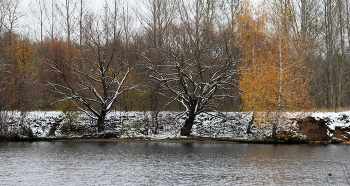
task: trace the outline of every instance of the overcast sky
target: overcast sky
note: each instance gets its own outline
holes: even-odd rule
[[[40,25],[38,22],[38,18],[39,12],[35,10],[37,9],[36,3],[37,5],[38,0],[20,0],[21,4],[21,9],[19,10],[24,16],[19,20],[17,29],[15,30],[17,31],[23,35],[25,35],[31,39],[38,38],[38,28]],[[88,4],[89,4],[87,8],[94,12],[98,12],[101,11],[106,0],[87,0]],[[137,8],[140,3],[145,2],[142,0],[124,0],[124,2],[126,2],[132,6]],[[251,0],[252,3],[256,5],[263,1],[264,0]],[[42,2],[47,2],[49,5],[51,2],[51,0],[39,0]],[[64,1],[66,0],[54,0],[54,2],[62,1],[62,3],[66,2]]]

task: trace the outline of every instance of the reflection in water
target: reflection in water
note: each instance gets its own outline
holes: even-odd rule
[[[349,184],[349,167],[348,156],[349,146],[333,145],[322,146],[308,145],[275,145],[241,144],[203,143],[192,143],[126,142],[109,143],[101,142],[36,142],[32,143],[26,142],[6,142],[0,144],[0,185],[340,185]]]

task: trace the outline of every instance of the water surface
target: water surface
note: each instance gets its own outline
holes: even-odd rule
[[[349,157],[350,146],[344,145],[276,145],[256,144],[192,143],[133,142],[33,142],[2,142],[0,146],[0,185],[130,185],[349,185],[349,170],[350,166]]]

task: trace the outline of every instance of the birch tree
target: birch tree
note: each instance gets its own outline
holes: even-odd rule
[[[240,18],[238,33],[240,37],[239,43],[245,55],[240,66],[240,79],[239,86],[242,90],[242,100],[243,98],[242,110],[249,111],[266,113],[270,116],[262,116],[269,119],[268,123],[272,124],[272,136],[276,138],[276,131],[279,123],[283,118],[281,113],[287,111],[302,111],[312,107],[313,102],[309,94],[309,84],[311,72],[303,65],[304,55],[297,52],[297,48],[303,46],[294,46],[288,29],[286,29],[287,24],[283,24],[283,22],[277,22],[275,28],[273,29],[267,27],[268,20],[266,15],[259,13],[255,16],[250,13],[254,9],[248,8]],[[289,19],[285,17],[281,20]]]

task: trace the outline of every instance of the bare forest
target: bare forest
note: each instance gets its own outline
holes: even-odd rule
[[[44,110],[81,111],[97,121],[98,131],[102,131],[105,117],[111,110],[128,111],[182,111],[187,118],[181,130],[181,135],[189,135],[196,115],[207,112],[234,111],[253,111],[276,112],[322,110],[338,111],[350,108],[350,59],[349,55],[350,43],[350,8],[348,0],[268,0],[257,3],[241,0],[156,0],[136,1],[110,0],[103,1],[83,0],[0,0],[0,110],[16,110],[21,111]]]

